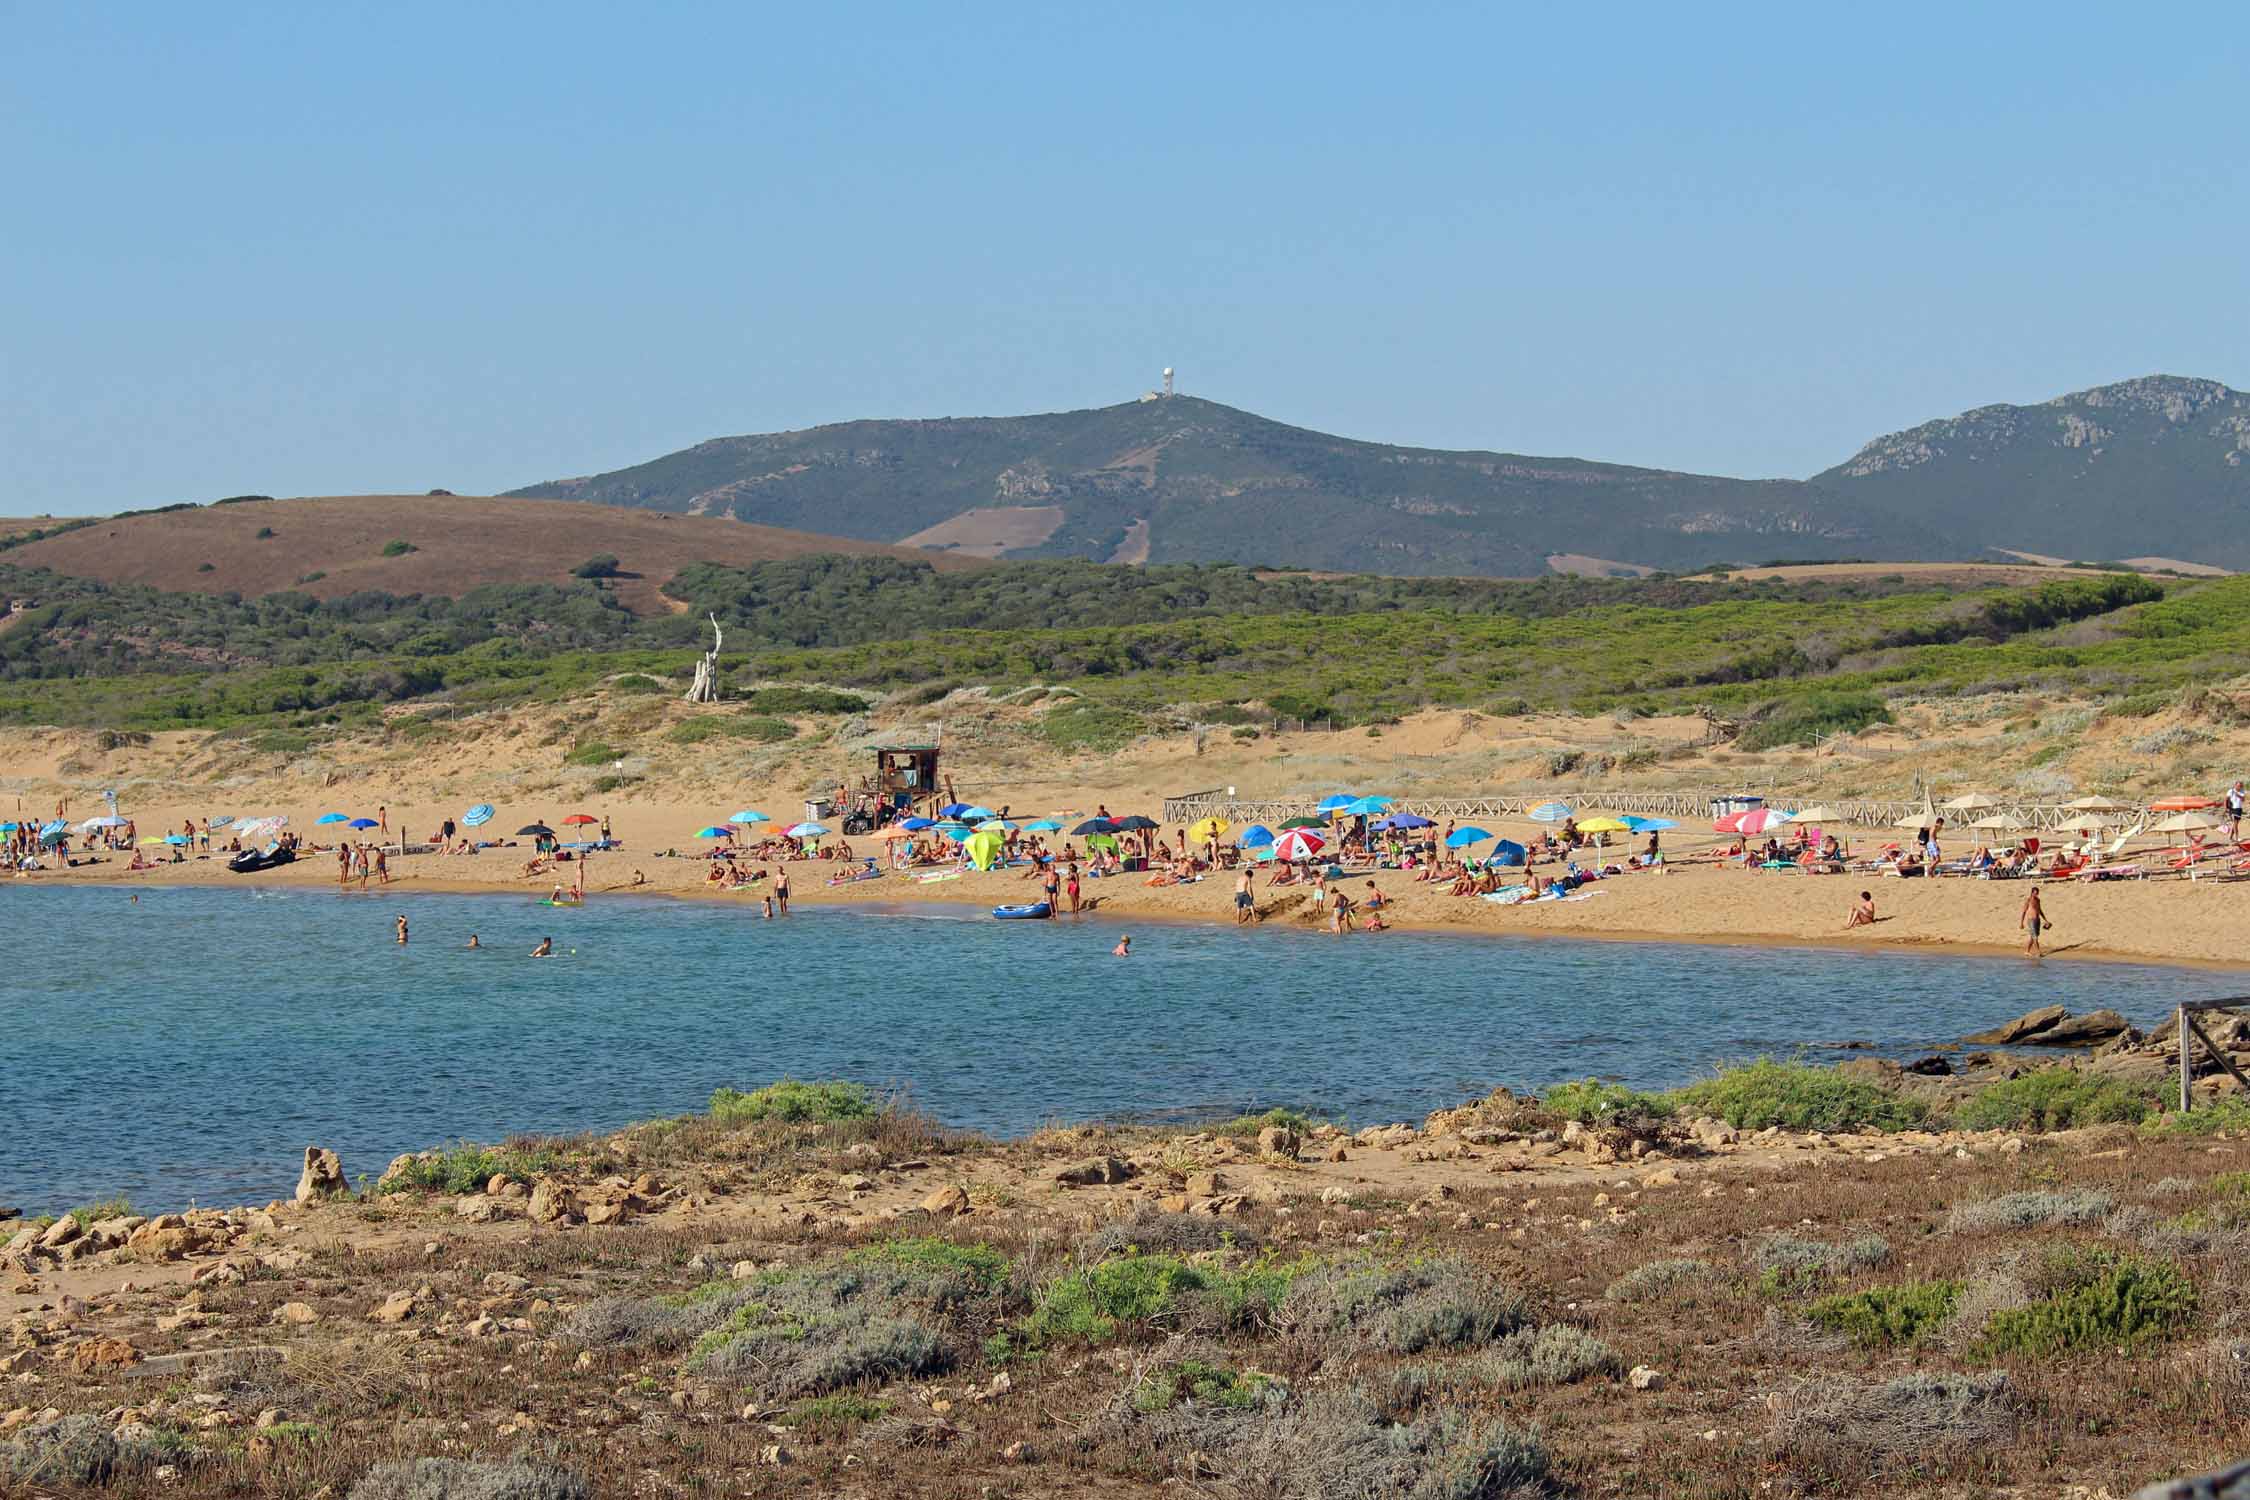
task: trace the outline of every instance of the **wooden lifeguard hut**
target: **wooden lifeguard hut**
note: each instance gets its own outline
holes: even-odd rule
[[[876,803],[898,815],[908,813],[926,799],[934,803],[943,788],[939,775],[940,746],[934,742],[916,741],[873,746],[874,770],[868,789]]]

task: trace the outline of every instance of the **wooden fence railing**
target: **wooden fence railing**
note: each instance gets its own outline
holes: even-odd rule
[[[2180,1111],[2186,1113],[2192,1109],[2192,1082],[2195,1070],[2194,1057],[2195,1043],[2200,1042],[2211,1058],[2243,1088],[2246,1093],[2250,1093],[2250,1080],[2237,1068],[2224,1050],[2218,1047],[2195,1019],[2198,1014],[2211,1011],[2239,1009],[2250,1005],[2250,996],[2237,998],[2182,1002],[2177,1008],[2179,1056],[2178,1073]]]

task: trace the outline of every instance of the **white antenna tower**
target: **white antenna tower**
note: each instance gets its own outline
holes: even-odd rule
[[[1174,394],[1174,369],[1166,366],[1163,371],[1163,395],[1168,398]]]

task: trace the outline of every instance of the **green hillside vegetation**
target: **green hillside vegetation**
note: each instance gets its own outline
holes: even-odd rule
[[[1240,724],[1262,712],[1363,723],[1427,707],[1660,711],[1705,708],[1752,721],[1745,740],[1798,744],[1881,720],[1891,697],[2037,687],[2153,706],[2165,692],[2233,677],[2250,643],[2250,578],[2164,584],[2133,575],[2059,580],[2037,589],[1951,592],[1734,584],[1557,580],[1528,584],[1286,578],[1264,585],[1237,570],[1098,570],[1078,588],[1071,566],[995,568],[989,597],[919,574],[870,593],[867,577],[893,565],[878,559],[835,569],[776,563],[764,578],[713,569],[678,587],[715,602],[729,588],[762,625],[731,624],[726,680],[731,696],[755,713],[846,713],[888,693],[921,703],[963,684],[1070,690],[1047,724],[1056,745],[1101,749],[1179,715]],[[64,593],[0,635],[0,721],[139,729],[240,726],[302,731],[372,720],[387,705],[422,704],[421,720],[496,706],[684,682],[693,667],[696,615],[641,622],[605,603],[599,588],[489,590],[459,601],[360,596],[323,605],[288,595],[250,602],[54,583]],[[976,619],[1046,618],[1059,597],[1093,619],[1169,608],[1176,618],[1064,628],[925,629],[915,609]],[[906,621],[845,645],[775,645],[776,634],[859,636],[889,615],[894,586]],[[6,578],[12,592],[53,580]],[[796,587],[801,610],[775,604]]]

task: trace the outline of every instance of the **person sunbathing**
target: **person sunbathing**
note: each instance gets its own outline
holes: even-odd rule
[[[1874,899],[1870,891],[1863,890],[1860,894],[1858,903],[1851,909],[1847,922],[1847,929],[1855,928],[1863,925],[1873,925],[1877,919]]]

